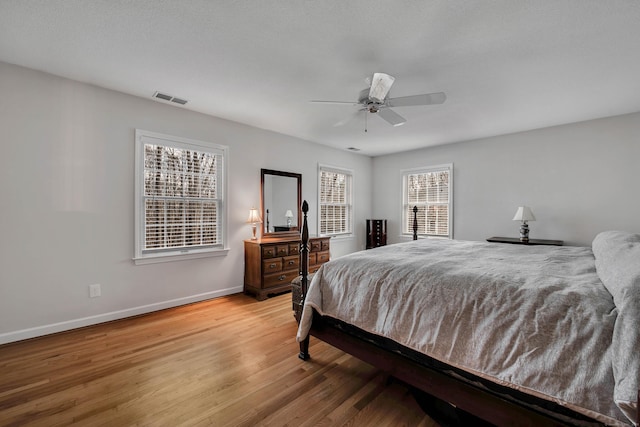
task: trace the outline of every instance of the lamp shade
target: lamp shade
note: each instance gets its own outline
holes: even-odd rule
[[[247,223],[261,223],[262,221],[261,217],[256,208],[251,208],[249,214],[249,219],[248,217]]]
[[[514,221],[535,221],[536,219],[530,208],[526,206],[520,206],[517,211],[514,217],[513,218]]]
[[[291,210],[287,210],[285,214],[285,217],[290,218],[294,217],[293,216],[293,214]]]

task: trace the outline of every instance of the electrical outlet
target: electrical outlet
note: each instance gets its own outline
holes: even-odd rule
[[[101,295],[101,285],[99,284],[91,284],[93,285],[89,285],[89,297],[91,298],[100,297]]]

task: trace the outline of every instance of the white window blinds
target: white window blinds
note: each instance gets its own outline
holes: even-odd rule
[[[139,213],[140,239],[137,245],[137,257],[147,254],[172,252],[183,254],[195,250],[219,249],[223,247],[223,188],[224,150],[189,143],[184,140],[174,141],[169,139],[154,137],[142,134],[138,139],[142,165],[142,189],[137,189],[140,205]]]
[[[403,213],[404,233],[413,233],[413,210],[414,206],[418,208],[417,214],[418,234],[431,236],[452,237],[451,223],[452,207],[452,165],[424,168],[403,172],[404,190],[404,200]]]
[[[218,176],[217,171],[220,167],[221,156],[215,154],[152,144],[145,144],[145,176],[144,187],[145,209],[145,249],[188,247],[219,244],[218,215],[220,202],[217,189]]]
[[[350,171],[321,166],[319,173],[319,229],[321,235],[342,235],[352,233],[352,206],[351,197],[352,175]]]

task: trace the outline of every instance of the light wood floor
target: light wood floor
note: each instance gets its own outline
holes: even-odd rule
[[[368,365],[312,338],[310,350],[312,360],[303,362],[297,358],[298,347],[295,341],[296,324],[291,312],[290,293],[259,302],[245,295],[236,295],[31,340],[0,346],[0,425],[54,426],[58,425],[123,426],[133,425],[166,426],[285,426],[436,426],[434,422],[425,415],[406,388]]]

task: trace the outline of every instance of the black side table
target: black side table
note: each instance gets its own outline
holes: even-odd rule
[[[518,238],[502,237],[492,237],[487,239],[488,242],[507,243],[513,244],[532,245],[546,245],[563,246],[563,240],[556,240],[534,239],[530,239],[527,241],[522,241]]]

